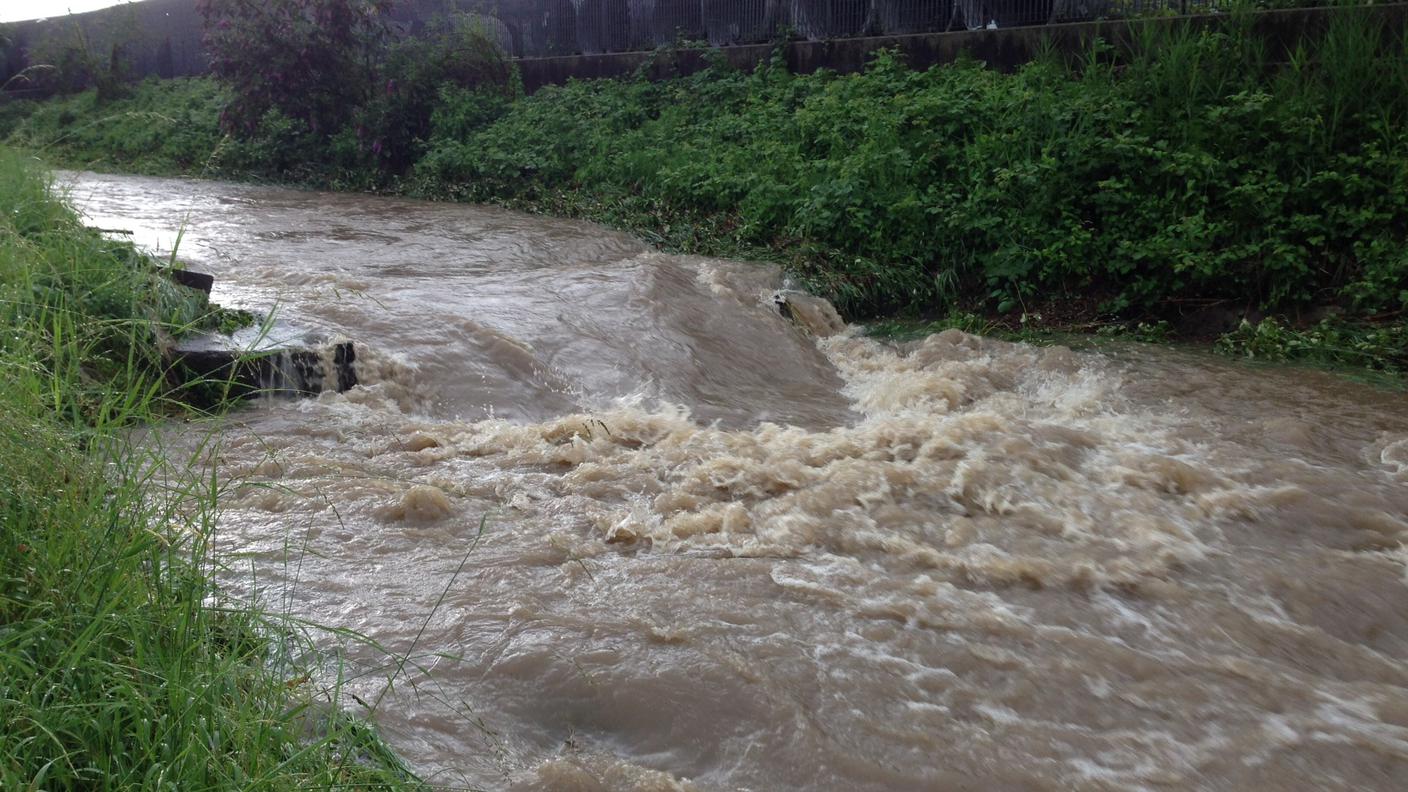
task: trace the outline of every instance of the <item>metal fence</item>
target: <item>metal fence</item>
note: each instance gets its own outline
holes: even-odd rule
[[[810,40],[1028,26],[1165,13],[1205,13],[1216,10],[1228,0],[474,0],[460,6],[481,15],[512,57],[539,57],[646,50],[681,42],[706,42],[712,46],[764,43],[786,36]]]

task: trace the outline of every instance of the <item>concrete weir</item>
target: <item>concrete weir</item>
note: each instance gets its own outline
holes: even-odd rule
[[[238,398],[257,396],[315,396],[327,390],[342,392],[358,384],[354,370],[355,348],[349,341],[332,343],[316,336],[305,334],[281,338],[266,345],[247,346],[239,341],[240,332],[231,337],[212,333],[185,339],[171,349],[170,358],[188,388],[199,393],[212,391]]]
[[[223,398],[245,398],[257,396],[307,397],[330,390],[343,392],[358,384],[353,366],[357,355],[351,341],[333,341],[321,334],[278,322],[268,322],[226,334],[211,332],[182,339],[171,346],[166,352],[170,367],[183,389],[197,401],[213,402]],[[179,284],[208,293],[214,278],[204,274],[172,270],[170,276]]]

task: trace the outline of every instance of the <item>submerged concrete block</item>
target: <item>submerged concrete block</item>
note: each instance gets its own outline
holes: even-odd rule
[[[165,271],[167,275],[174,283],[203,292],[209,296],[213,286],[214,279],[212,275],[186,270],[169,269]]]
[[[211,405],[228,399],[258,396],[314,396],[328,390],[345,391],[357,385],[355,370],[355,348],[350,341],[329,343],[319,336],[274,323],[243,328],[231,334],[208,333],[179,341],[166,351],[172,382],[193,403]],[[164,271],[174,283],[209,294],[213,286],[214,276],[186,270],[169,269]]]
[[[325,391],[343,392],[355,386],[357,381],[354,365],[356,357],[355,346],[349,341],[325,345],[270,346],[256,350],[243,349],[219,341],[229,337],[206,336],[176,346],[169,353],[172,373],[179,381],[178,385],[195,403],[210,404],[230,398],[246,398],[258,396],[287,397],[315,396]]]
[[[846,326],[844,321],[835,308],[828,300],[798,290],[784,289],[773,293],[773,302],[780,314],[793,322],[812,335],[820,337],[827,337],[843,331]]]

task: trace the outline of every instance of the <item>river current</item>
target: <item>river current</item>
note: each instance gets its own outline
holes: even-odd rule
[[[229,585],[311,620],[360,632],[413,661],[374,716],[388,742],[433,785],[514,790],[1402,790],[1408,777],[1408,398],[1317,372],[1242,366],[1187,352],[1130,345],[1099,353],[1001,342],[950,331],[901,345],[871,339],[854,327],[820,338],[781,318],[771,298],[781,276],[765,266],[668,254],[596,225],[479,207],[229,184],[79,173],[61,178],[91,223],[169,252],[216,276],[215,300],[263,311],[357,345],[359,386],[343,394],[254,403],[223,422],[214,463],[225,494],[217,534]],[[365,703],[381,696],[387,677],[369,672],[346,684]],[[349,669],[385,668],[385,654],[351,643]]]

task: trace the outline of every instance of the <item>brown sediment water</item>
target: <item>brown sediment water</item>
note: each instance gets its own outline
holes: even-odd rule
[[[869,340],[852,327],[822,339],[781,318],[772,298],[781,278],[764,266],[662,254],[602,227],[487,208],[202,182],[71,174],[72,198],[101,227],[131,229],[141,244],[168,250],[185,218],[181,257],[216,275],[217,300],[263,310],[357,344],[359,388],[310,400],[265,402],[237,412],[222,428],[218,472],[228,489],[219,521],[219,545],[266,595],[304,618],[359,631],[416,662],[375,715],[387,740],[432,784],[518,790],[847,790],[1404,789],[1408,783],[1408,406],[1403,395],[1308,371],[1248,368],[1192,353],[1130,345],[1102,353],[1004,343],[950,331],[904,345]],[[375,701],[386,681],[374,673],[348,683],[362,700]],[[352,645],[351,665],[386,665],[383,655]]]

